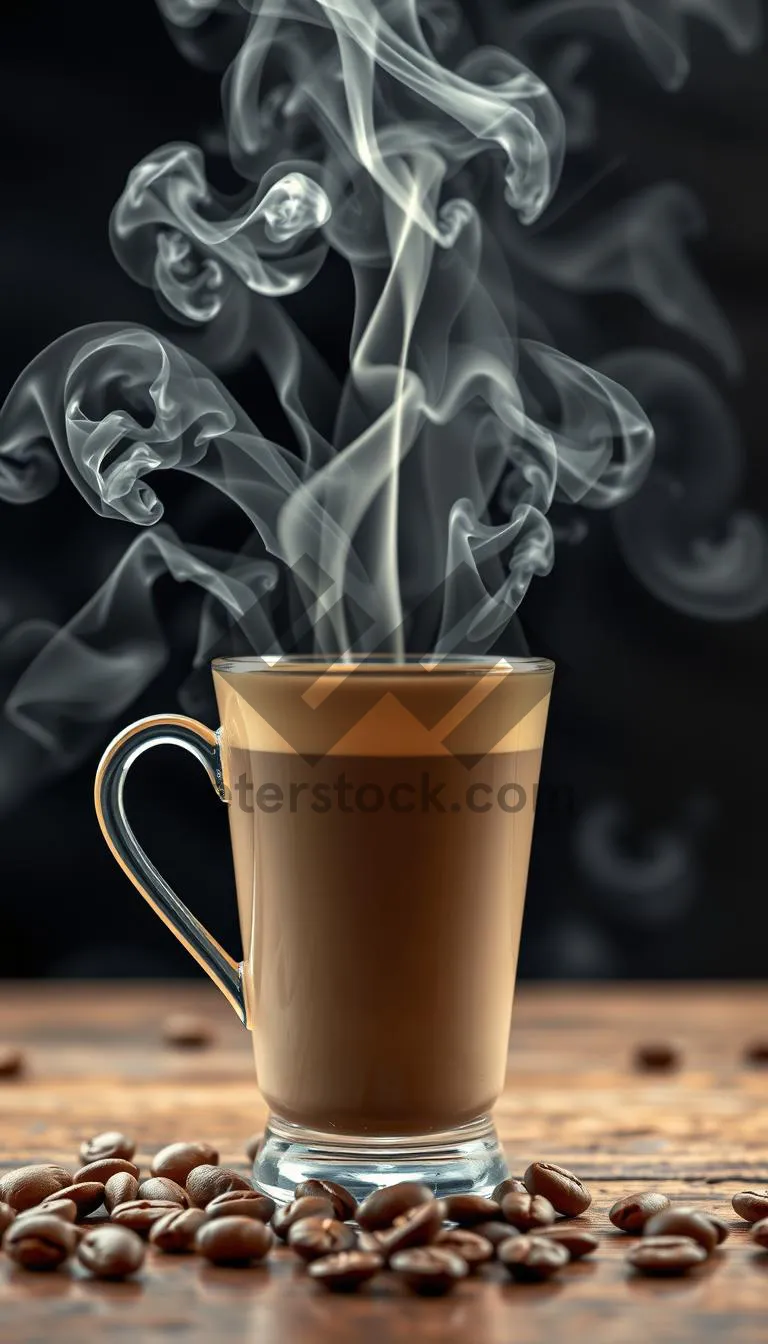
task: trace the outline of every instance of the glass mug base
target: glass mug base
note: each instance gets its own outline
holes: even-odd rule
[[[270,1114],[262,1146],[253,1165],[254,1185],[281,1204],[293,1198],[296,1185],[311,1179],[330,1180],[347,1188],[358,1202],[376,1190],[407,1180],[425,1183],[439,1197],[462,1193],[488,1195],[509,1173],[494,1125],[487,1115],[470,1124],[436,1134],[374,1138],[331,1134],[301,1127]]]

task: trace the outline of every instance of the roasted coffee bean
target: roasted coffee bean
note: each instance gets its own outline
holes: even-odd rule
[[[479,1265],[493,1259],[495,1252],[493,1244],[474,1230],[461,1227],[442,1229],[435,1238],[434,1245],[446,1249],[452,1250],[459,1254],[466,1264],[471,1272]]]
[[[272,1220],[272,1229],[279,1238],[285,1241],[293,1224],[308,1217],[334,1218],[334,1209],[329,1199],[313,1196],[305,1196],[294,1200],[283,1206],[276,1211]]]
[[[578,1216],[588,1208],[593,1200],[591,1194],[579,1178],[567,1169],[548,1162],[537,1161],[529,1166],[524,1175],[524,1183],[529,1193],[534,1196],[541,1196],[547,1199],[557,1213],[570,1217]]]
[[[219,1153],[214,1147],[203,1141],[179,1142],[168,1145],[160,1150],[154,1157],[151,1164],[151,1172],[154,1177],[167,1178],[183,1186],[193,1169],[202,1165],[217,1166],[219,1162]]]
[[[708,1211],[694,1210],[712,1224],[715,1230],[717,1245],[721,1245],[730,1235],[730,1228],[727,1222],[719,1215]]]
[[[387,1231],[370,1232],[360,1229],[357,1235],[357,1246],[360,1251],[384,1256],[385,1254]]]
[[[105,1184],[104,1202],[106,1209],[110,1212],[119,1204],[135,1200],[138,1195],[138,1181],[136,1177],[126,1172],[119,1172],[108,1178]]]
[[[759,1246],[768,1250],[768,1217],[759,1221],[752,1226],[751,1233],[752,1240]]]
[[[709,1255],[718,1243],[718,1235],[713,1223],[693,1209],[686,1207],[671,1207],[651,1217],[644,1226],[643,1235],[648,1237],[661,1236],[678,1236],[689,1237],[700,1244]]]
[[[469,1271],[463,1258],[454,1251],[436,1246],[424,1246],[400,1251],[390,1260],[390,1268],[400,1276],[412,1291],[425,1295],[441,1295],[451,1290]]]
[[[190,1199],[188,1192],[174,1180],[166,1177],[151,1177],[139,1183],[137,1198],[167,1200],[177,1203],[180,1207],[189,1207]]]
[[[389,1257],[401,1250],[428,1244],[434,1240],[442,1228],[445,1217],[445,1201],[434,1199],[426,1203],[414,1206],[396,1218],[390,1228],[380,1234],[382,1250]]]
[[[136,1164],[126,1159],[116,1158],[109,1158],[96,1160],[83,1166],[70,1178],[71,1182],[78,1183],[90,1181],[99,1181],[105,1185],[115,1174],[123,1173],[132,1175],[138,1182],[140,1178],[140,1169]]]
[[[666,1195],[655,1192],[644,1192],[626,1196],[616,1202],[611,1208],[608,1215],[612,1224],[620,1230],[629,1234],[640,1234],[648,1219],[670,1207],[670,1201]]]
[[[732,1199],[732,1207],[739,1217],[750,1223],[754,1223],[768,1216],[768,1190],[760,1191],[743,1191],[734,1195]],[[4,1197],[0,1187],[0,1198]]]
[[[680,1053],[677,1047],[671,1042],[654,1041],[639,1044],[636,1048],[634,1054],[634,1063],[636,1068],[646,1071],[669,1071],[677,1067],[680,1062]]]
[[[200,1049],[211,1045],[215,1038],[210,1022],[196,1015],[184,1013],[169,1014],[164,1021],[162,1031],[164,1041],[171,1046],[183,1049]]]
[[[245,1144],[244,1149],[246,1155],[251,1162],[255,1162],[263,1146],[265,1137],[263,1132],[257,1132],[249,1137]]]
[[[552,1224],[555,1220],[555,1211],[549,1200],[542,1195],[511,1193],[504,1196],[501,1206],[502,1215],[505,1220],[520,1231],[525,1232]]]
[[[522,1234],[510,1224],[497,1220],[475,1225],[473,1231],[491,1243],[495,1249],[503,1241]]]
[[[445,1218],[456,1223],[461,1227],[473,1227],[480,1223],[494,1220],[501,1217],[500,1204],[496,1201],[485,1197],[468,1194],[457,1194],[446,1198],[444,1202],[445,1206]]]
[[[144,1236],[148,1235],[153,1225],[168,1213],[179,1209],[179,1204],[166,1200],[151,1200],[138,1198],[118,1205],[111,1212],[111,1221],[117,1225],[126,1227]]]
[[[268,1196],[254,1190],[252,1191],[230,1191],[216,1197],[207,1205],[205,1211],[209,1220],[225,1216],[247,1216],[268,1224],[276,1209],[275,1201]]]
[[[205,1207],[217,1196],[235,1190],[249,1191],[253,1188],[249,1182],[233,1170],[209,1164],[203,1164],[192,1169],[186,1180],[186,1188],[191,1204],[197,1207]]]
[[[8,1204],[18,1212],[40,1204],[49,1195],[54,1194],[72,1183],[72,1175],[64,1169],[51,1164],[37,1164],[17,1168],[4,1173],[0,1179],[0,1201]]]
[[[63,1263],[75,1250],[78,1239],[74,1226],[53,1215],[38,1214],[15,1219],[6,1232],[3,1241],[3,1249],[11,1260],[25,1269],[36,1270],[53,1270]]]
[[[0,1201],[0,1242],[6,1230],[15,1219],[17,1215],[16,1210],[10,1205]]]
[[[538,1230],[536,1236],[545,1237],[566,1248],[572,1260],[580,1259],[592,1254],[598,1249],[599,1243],[598,1238],[591,1232],[586,1229],[570,1224],[560,1224]]]
[[[744,1058],[749,1064],[762,1065],[768,1063],[768,1040],[763,1039],[751,1042],[745,1047],[744,1054]]]
[[[239,1266],[261,1260],[268,1254],[275,1240],[270,1229],[257,1220],[241,1217],[230,1217],[207,1222],[199,1229],[195,1241],[195,1249],[213,1264]]]
[[[570,1256],[566,1247],[552,1239],[531,1235],[510,1238],[497,1247],[497,1257],[514,1279],[529,1282],[542,1281],[551,1277],[569,1262]]]
[[[43,1211],[46,1216],[55,1216],[70,1224],[74,1223],[78,1215],[78,1209],[74,1199],[54,1195],[49,1197],[39,1205],[20,1213],[18,1217],[25,1217],[36,1216]]]
[[[294,1194],[295,1198],[308,1196],[329,1198],[334,1209],[335,1216],[342,1222],[356,1218],[357,1203],[351,1193],[342,1186],[331,1181],[311,1179],[297,1185]]]
[[[308,1262],[326,1255],[355,1249],[357,1240],[355,1232],[347,1225],[332,1217],[310,1217],[294,1222],[289,1231],[287,1239],[288,1245],[304,1260]]]
[[[74,1202],[77,1208],[77,1217],[86,1217],[100,1208],[104,1201],[105,1187],[101,1182],[93,1181],[87,1181],[74,1184],[64,1187],[54,1195],[47,1198],[41,1202],[40,1208],[44,1209],[47,1203],[53,1200],[64,1199]]]
[[[150,1242],[163,1252],[175,1254],[193,1251],[196,1235],[199,1229],[207,1220],[208,1214],[203,1209],[181,1208],[173,1212],[167,1213],[152,1226],[149,1235]]]
[[[639,1272],[649,1275],[666,1275],[671,1276],[684,1274],[707,1259],[707,1252],[701,1244],[686,1236],[665,1235],[654,1237],[646,1237],[630,1250],[627,1257],[628,1262]]]
[[[528,1193],[524,1183],[521,1179],[509,1177],[499,1183],[494,1189],[490,1198],[500,1205],[505,1195],[511,1193],[515,1193],[524,1194]]]
[[[21,1051],[13,1047],[0,1045],[0,1078],[4,1079],[13,1078],[19,1076],[23,1070],[24,1064],[24,1057]]]
[[[331,1291],[353,1291],[376,1274],[383,1267],[384,1261],[378,1253],[351,1250],[328,1255],[311,1263],[308,1272],[310,1276]]]
[[[377,1231],[391,1226],[395,1219],[410,1208],[433,1200],[434,1194],[426,1185],[415,1182],[403,1182],[372,1192],[358,1207],[356,1215],[358,1223],[364,1230]]]
[[[133,1157],[136,1149],[135,1141],[119,1131],[107,1131],[96,1135],[82,1143],[80,1147],[80,1157],[83,1164],[87,1164],[103,1159],[116,1158],[130,1161]]]
[[[111,1280],[123,1279],[134,1273],[142,1266],[145,1255],[145,1248],[140,1236],[127,1228],[107,1225],[97,1228],[89,1229],[82,1238],[77,1249],[77,1259],[96,1278]]]

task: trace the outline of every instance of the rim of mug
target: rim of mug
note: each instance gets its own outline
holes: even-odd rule
[[[544,673],[554,673],[555,663],[547,658],[528,656],[436,654],[431,653],[398,655],[392,654],[348,654],[301,654],[222,656],[214,658],[211,663],[211,670],[229,674],[251,672],[266,673],[271,672],[298,673],[315,670],[341,674],[347,672],[363,673],[367,675],[390,675],[394,672],[407,672],[417,669],[434,674],[444,672],[474,674],[480,671],[497,675]]]

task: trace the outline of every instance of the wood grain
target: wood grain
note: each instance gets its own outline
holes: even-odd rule
[[[768,1254],[754,1250],[729,1204],[735,1190],[768,1182],[768,1069],[744,1064],[746,1044],[768,1030],[768,991],[761,987],[666,986],[613,988],[526,987],[518,994],[507,1082],[495,1116],[514,1173],[538,1156],[570,1166],[589,1182],[595,1203],[582,1220],[604,1238],[595,1261],[571,1265],[555,1284],[514,1286],[493,1266],[442,1301],[413,1299],[385,1276],[353,1298],[329,1297],[303,1275],[288,1252],[279,1252],[270,1266],[244,1271],[208,1268],[197,1260],[150,1255],[136,1283],[99,1284],[72,1270],[44,1276],[12,1270],[0,1256],[0,1337],[9,1344],[118,1337],[148,1341],[332,1341],[337,1344],[437,1341],[441,1344],[545,1344],[585,1340],[592,1344],[766,1340]],[[20,1079],[0,1080],[0,1167],[41,1159],[75,1165],[80,1140],[102,1129],[119,1128],[136,1135],[142,1162],[172,1138],[204,1138],[219,1146],[223,1161],[246,1170],[242,1145],[263,1124],[264,1110],[255,1085],[249,1038],[226,1005],[206,983],[177,985],[12,984],[0,988],[0,1040],[24,1049],[28,1067]],[[724,1214],[733,1228],[727,1244],[689,1279],[656,1282],[634,1278],[622,1258],[631,1242],[610,1228],[606,1211],[618,1196],[646,1187]],[[181,1052],[162,1043],[164,1015],[177,1010],[203,1014],[213,1025],[216,1041],[206,1049]],[[634,1044],[657,1037],[678,1040],[684,1065],[674,1074],[639,1074],[631,1067]]]

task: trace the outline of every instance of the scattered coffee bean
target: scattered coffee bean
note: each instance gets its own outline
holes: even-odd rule
[[[730,1235],[730,1228],[727,1222],[721,1216],[708,1211],[698,1210],[694,1210],[712,1224],[715,1230],[717,1245],[721,1245]]]
[[[108,1178],[105,1184],[104,1202],[106,1209],[110,1212],[119,1204],[135,1200],[138,1195],[138,1181],[136,1177],[127,1172],[118,1172]]]
[[[287,1239],[288,1245],[304,1260],[308,1262],[324,1256],[354,1249],[356,1245],[356,1234],[349,1226],[332,1217],[308,1217],[293,1223],[289,1231]]]
[[[55,1270],[73,1253],[77,1245],[78,1238],[74,1227],[57,1216],[38,1214],[15,1219],[6,1232],[3,1241],[3,1249],[12,1261],[25,1269],[36,1270]]]
[[[340,1221],[347,1221],[355,1218],[358,1203],[347,1189],[331,1181],[311,1179],[297,1185],[294,1194],[295,1199],[305,1196],[323,1197],[330,1199],[334,1209],[335,1215]]]
[[[310,1276],[331,1291],[353,1291],[376,1274],[383,1266],[383,1258],[375,1252],[349,1250],[326,1256],[311,1263],[308,1271]]]
[[[82,1143],[80,1147],[80,1157],[83,1164],[87,1164],[103,1159],[113,1158],[124,1159],[129,1161],[133,1158],[136,1147],[135,1141],[118,1131],[107,1131],[96,1135]]]
[[[145,1248],[140,1236],[127,1228],[107,1225],[97,1228],[89,1229],[82,1238],[77,1249],[77,1259],[96,1278],[112,1280],[123,1279],[134,1273],[142,1266],[145,1255]]]
[[[207,1205],[205,1211],[209,1220],[225,1216],[247,1216],[268,1224],[276,1209],[275,1201],[268,1196],[254,1190],[252,1191],[230,1191],[216,1197]]]
[[[385,1255],[385,1250],[387,1231],[385,1230],[377,1232],[368,1232],[364,1230],[359,1230],[357,1236],[357,1245],[359,1250],[365,1252],[379,1255],[380,1257]]]
[[[555,1221],[555,1210],[547,1198],[540,1195],[521,1194],[514,1192],[506,1195],[502,1198],[501,1210],[503,1218],[521,1232],[527,1232],[539,1227],[550,1225]]]
[[[695,1210],[687,1207],[671,1207],[651,1217],[644,1226],[643,1235],[648,1237],[661,1236],[679,1236],[688,1237],[697,1242],[710,1254],[718,1243],[718,1236],[713,1223]]]
[[[149,1235],[150,1242],[163,1252],[175,1254],[193,1251],[197,1232],[207,1219],[207,1212],[201,1209],[181,1208],[173,1212],[167,1213],[152,1226]]]
[[[241,1217],[230,1217],[207,1222],[198,1230],[195,1241],[195,1249],[213,1264],[242,1266],[254,1261],[262,1261],[272,1247],[274,1240],[271,1230],[258,1220]]]
[[[475,1225],[472,1230],[490,1242],[494,1248],[506,1240],[521,1234],[510,1224],[497,1220]]]
[[[46,1216],[55,1216],[70,1224],[74,1223],[78,1215],[77,1205],[71,1198],[62,1198],[54,1195],[49,1197],[39,1205],[33,1207],[18,1214],[19,1219],[36,1216],[43,1212]]]
[[[639,1272],[649,1275],[666,1275],[671,1276],[684,1274],[707,1259],[707,1252],[701,1244],[686,1236],[665,1235],[645,1238],[630,1250],[627,1257],[628,1262]]]
[[[198,1049],[208,1047],[213,1043],[215,1036],[210,1023],[203,1018],[192,1014],[182,1013],[175,1013],[167,1016],[163,1024],[163,1038],[167,1045],[183,1049]]]
[[[382,1250],[388,1257],[407,1248],[429,1244],[433,1241],[441,1230],[445,1216],[445,1202],[433,1199],[426,1203],[415,1205],[396,1218],[390,1228],[380,1234]]]
[[[175,1202],[164,1200],[152,1200],[138,1198],[115,1206],[111,1212],[111,1222],[129,1229],[147,1237],[153,1225],[168,1213],[179,1209],[179,1205]]]
[[[173,1143],[161,1149],[153,1158],[150,1169],[153,1177],[167,1178],[183,1186],[192,1170],[200,1165],[217,1166],[219,1162],[219,1153],[214,1147],[203,1141]]]
[[[445,1218],[456,1223],[461,1227],[473,1227],[479,1223],[490,1221],[500,1218],[500,1206],[498,1202],[488,1198],[466,1194],[451,1195],[445,1199]]]
[[[176,1203],[182,1207],[189,1207],[190,1199],[188,1192],[174,1180],[166,1177],[151,1177],[139,1183],[137,1197],[142,1199],[159,1200],[168,1200]]]
[[[236,1172],[230,1169],[210,1164],[203,1164],[191,1169],[186,1181],[186,1188],[191,1204],[197,1207],[206,1207],[215,1196],[235,1190],[252,1190],[251,1184]]]
[[[517,1193],[524,1194],[528,1193],[524,1183],[521,1179],[509,1177],[499,1183],[494,1189],[490,1198],[500,1205],[505,1195],[511,1193]]]
[[[64,1169],[51,1164],[35,1164],[14,1169],[4,1173],[0,1180],[0,1201],[6,1203],[19,1212],[39,1204],[49,1195],[54,1194],[72,1183],[72,1175]]]
[[[294,1200],[283,1206],[276,1211],[272,1220],[272,1229],[281,1240],[287,1240],[291,1227],[296,1223],[306,1218],[315,1217],[334,1219],[334,1209],[329,1199],[315,1196],[305,1196]]]
[[[89,1181],[99,1181],[105,1185],[112,1176],[119,1173],[131,1174],[138,1181],[140,1177],[140,1169],[136,1164],[126,1159],[116,1158],[106,1158],[93,1161],[83,1166],[70,1178],[71,1182],[77,1183]]]
[[[734,1195],[732,1199],[732,1207],[739,1217],[750,1223],[754,1223],[768,1216],[768,1190],[761,1191],[743,1191]],[[0,1186],[0,1198],[4,1197]]]
[[[358,1223],[364,1230],[377,1231],[391,1226],[395,1219],[410,1208],[433,1200],[434,1194],[425,1184],[414,1182],[403,1182],[372,1192],[358,1207],[356,1215]]]
[[[570,1256],[566,1247],[553,1240],[542,1237],[524,1235],[508,1239],[497,1248],[497,1257],[514,1279],[527,1282],[542,1281],[551,1277],[569,1262]]]
[[[24,1057],[21,1051],[13,1047],[0,1045],[0,1079],[7,1079],[19,1076],[23,1070],[24,1064]]]
[[[263,1132],[257,1132],[250,1136],[246,1142],[244,1148],[245,1154],[251,1162],[255,1162],[263,1146],[265,1136]]]
[[[64,1187],[53,1195],[42,1201],[39,1207],[43,1210],[49,1202],[62,1199],[72,1201],[77,1207],[77,1217],[82,1218],[86,1217],[101,1207],[104,1201],[105,1187],[101,1182],[89,1181],[74,1184]]]
[[[680,1062],[680,1053],[676,1046],[669,1042],[655,1041],[640,1044],[636,1048],[634,1054],[634,1063],[636,1068],[647,1071],[668,1071],[677,1067]]]
[[[473,1230],[462,1227],[442,1229],[435,1238],[434,1245],[446,1249],[452,1250],[461,1256],[471,1272],[480,1265],[494,1258],[495,1250],[493,1244],[487,1239]]]
[[[0,1241],[6,1230],[15,1219],[17,1215],[16,1210],[10,1205],[0,1201]]]
[[[524,1175],[524,1183],[529,1193],[534,1196],[541,1196],[547,1199],[557,1213],[570,1217],[578,1216],[588,1208],[593,1200],[591,1194],[579,1178],[567,1169],[548,1162],[538,1161],[529,1166]]]
[[[745,1047],[744,1054],[744,1058],[749,1064],[762,1065],[768,1064],[768,1040],[763,1039],[752,1042]]]
[[[751,1233],[751,1237],[756,1244],[764,1249],[768,1249],[768,1217],[757,1222],[752,1226]]]
[[[591,1232],[586,1229],[570,1224],[562,1224],[540,1229],[535,1235],[539,1237],[545,1237],[565,1247],[569,1253],[571,1259],[576,1260],[592,1254],[598,1249],[599,1243],[598,1238]]]
[[[612,1224],[620,1230],[629,1234],[640,1233],[648,1220],[656,1214],[668,1209],[671,1203],[666,1195],[655,1192],[645,1192],[626,1196],[614,1203],[609,1212],[609,1218]]]
[[[392,1257],[389,1268],[400,1275],[411,1290],[424,1295],[441,1295],[451,1290],[468,1272],[467,1265],[460,1255],[450,1249],[433,1246],[424,1246],[401,1251]]]

